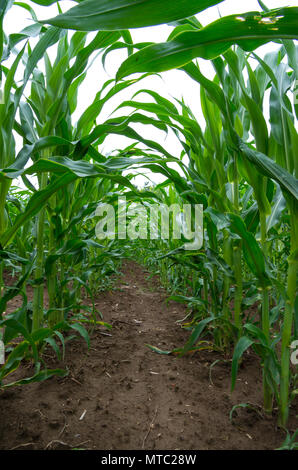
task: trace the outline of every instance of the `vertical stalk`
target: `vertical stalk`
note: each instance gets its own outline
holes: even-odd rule
[[[281,426],[286,426],[289,412],[289,392],[290,370],[290,345],[291,341],[294,310],[296,295],[297,276],[298,270],[298,210],[293,207],[291,213],[291,253],[288,259],[287,292],[287,299],[286,303],[282,334],[281,367],[280,401],[280,411],[279,422]]]
[[[3,261],[0,261],[0,300],[3,294],[4,289],[3,272],[4,265]]]
[[[270,341],[270,328],[269,305],[269,291],[267,287],[262,287],[262,328],[263,332],[269,344]],[[264,408],[267,413],[272,413],[272,404],[273,398],[272,394],[271,389],[266,379],[265,370],[263,370],[263,388]],[[267,234],[266,213],[261,209],[259,210],[260,216],[261,245],[265,257],[267,257]]]
[[[214,313],[217,317],[218,313],[218,301],[217,282],[217,267],[215,266],[213,266],[212,270],[213,276],[212,274],[213,280],[212,298],[213,310]]]
[[[5,207],[7,194],[9,190],[11,184],[11,180],[6,179],[0,182],[0,236],[4,233],[7,227],[7,221],[8,219]],[[4,288],[3,274],[4,266],[4,262],[0,260],[0,298],[1,298]]]
[[[43,274],[44,248],[44,235],[45,213],[45,208],[42,208],[37,217],[37,252],[35,273],[34,276],[35,280],[39,280],[42,278]],[[42,327],[43,323],[43,298],[44,288],[43,283],[39,283],[38,285],[34,287],[33,308],[33,321],[32,330],[34,331]],[[47,184],[47,180],[48,176],[47,173],[42,173],[41,177],[40,188],[41,190],[45,188]]]
[[[204,299],[206,302],[206,309],[209,310],[208,301],[208,281],[206,277],[206,275],[203,280],[204,292]]]
[[[241,265],[241,261],[242,257],[241,255],[242,245],[240,241],[234,246],[233,261],[234,259],[234,269],[236,284],[235,290],[234,305],[234,319],[235,325],[238,330],[238,336],[240,337],[242,332],[241,313],[241,308],[243,288],[242,270]]]
[[[0,236],[6,230],[7,224],[7,216],[5,208],[6,200],[7,195],[11,184],[11,180],[8,180],[4,179],[6,180],[0,182]]]
[[[62,261],[60,263],[60,268],[59,272],[60,276],[60,281],[61,285],[65,278],[65,274],[64,265]],[[65,289],[64,284],[63,287],[60,289],[62,290],[61,295],[61,301],[60,306],[62,310],[64,307],[65,305]],[[63,309],[61,315],[61,319],[63,320],[64,316]]]
[[[235,325],[238,330],[238,337],[240,337],[242,333],[241,314],[241,307],[243,291],[242,266],[241,267],[242,253],[242,245],[241,241],[236,241],[233,250],[234,271],[235,275],[236,284],[234,302],[234,319]],[[233,194],[233,199],[235,210],[238,215],[239,212],[239,183],[238,166],[237,155],[238,154],[234,153],[234,171]]]
[[[227,321],[230,317],[229,311],[230,312],[228,301],[229,292],[230,288],[230,280],[228,276],[224,275],[223,289],[222,302],[222,307],[224,316]],[[230,266],[232,266],[233,262],[232,255],[232,248],[231,241],[229,238],[228,233],[225,229],[224,231],[223,254],[224,259],[226,263]]]
[[[267,288],[263,288],[262,291],[262,328],[265,335],[269,342],[270,336],[270,332],[269,309],[269,293]],[[264,255],[267,257],[267,235],[266,214],[260,210],[260,220],[261,240],[261,244]]]
[[[55,309],[57,307],[56,296],[56,274],[57,270],[56,261],[51,266],[50,272],[48,276],[48,286],[49,304],[49,308],[53,310],[49,316],[49,326],[52,327],[59,321],[57,313]],[[49,254],[53,254],[55,251],[55,243],[54,228],[52,223],[50,221],[49,232]]]
[[[222,306],[223,317],[226,321],[224,325],[224,332],[223,345],[225,349],[230,345],[231,339],[230,329],[228,325],[231,320],[229,300],[230,284],[231,284],[230,279],[227,275],[224,275],[223,280]],[[224,233],[223,252],[223,256],[228,265],[231,266],[233,265],[231,245],[231,240],[229,240],[227,233]]]

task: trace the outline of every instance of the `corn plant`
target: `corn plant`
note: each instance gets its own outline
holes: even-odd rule
[[[289,350],[293,320],[297,271],[296,260],[296,241],[292,242],[291,254],[288,260],[288,286],[285,301],[285,316],[282,328],[282,348],[280,376],[280,392],[276,388],[279,384],[279,378],[275,384],[273,377],[279,375],[275,352],[265,352],[271,342],[270,333],[270,303],[269,288],[275,281],[268,276],[268,243],[267,239],[268,223],[272,223],[272,210],[270,204],[273,198],[272,178],[280,187],[282,192],[273,209],[275,214],[287,202],[291,222],[292,240],[296,240],[295,208],[297,204],[297,185],[294,153],[297,137],[294,125],[294,112],[286,93],[295,80],[295,45],[286,40],[279,53],[268,55],[264,61],[254,55],[260,64],[254,73],[247,58],[241,49],[224,51],[223,57],[212,60],[217,74],[217,82],[207,80],[193,63],[184,65],[183,70],[202,85],[201,100],[207,125],[204,143],[205,149],[210,149],[217,163],[213,174],[210,170],[210,156],[208,160],[209,174],[215,178],[211,187],[217,186],[225,188],[228,182],[232,182],[232,208],[239,216],[239,181],[244,177],[253,190],[256,199],[259,234],[261,250],[238,218],[229,216],[233,232],[242,238],[242,242],[234,242],[234,272],[236,284],[234,321],[241,337],[235,351],[233,371],[233,384],[234,384],[237,361],[247,347],[255,342],[242,334],[242,327],[240,319],[242,294],[241,250],[251,270],[257,277],[262,293],[262,321],[264,373],[264,406],[269,413],[272,408],[272,394],[275,394],[280,406],[280,420],[284,425],[287,419],[289,376]],[[176,65],[175,59],[182,65],[185,60],[185,53],[173,53],[178,42],[191,37],[188,32],[182,33],[179,25],[176,36],[173,32],[166,45],[149,46],[132,56],[121,66],[118,74],[119,78],[134,72],[148,70],[154,72],[166,70]],[[121,105],[156,113],[163,122],[170,122],[165,116],[174,117],[159,99],[159,104],[128,102]],[[270,137],[262,109],[265,90],[270,86],[271,90],[270,108],[272,123]],[[220,129],[215,129],[221,118],[228,146],[224,151],[220,148]],[[192,150],[191,159],[195,158],[198,174],[202,175],[202,157],[205,153],[200,151],[199,156],[193,157],[199,150]],[[253,135],[255,147],[246,145],[239,139],[248,138],[250,131]],[[222,179],[225,150],[232,158],[227,160],[227,174]],[[287,54],[289,67],[293,69],[288,75],[286,65],[279,62]],[[243,68],[247,68],[249,78],[248,85],[244,83]],[[255,329],[252,334],[260,340],[259,334]],[[227,247],[227,259],[231,260],[229,251]],[[172,128],[177,130],[176,124],[171,123]],[[239,41],[243,48],[249,47]],[[167,63],[167,53],[171,59]],[[200,55],[197,49],[193,54]],[[229,69],[228,73],[224,70],[225,66]],[[277,114],[277,102],[280,110]],[[253,49],[253,42],[248,46]],[[219,117],[214,122],[214,115]],[[190,29],[187,23],[186,30]]]
[[[168,246],[158,244],[160,264],[164,277],[175,275],[168,260],[193,278],[187,287],[194,290],[184,299],[199,307],[193,322],[186,324],[192,331],[189,341],[178,351],[183,354],[192,349],[208,329],[213,335],[213,347],[224,349],[233,345],[232,384],[234,388],[239,360],[247,348],[253,347],[262,359],[265,411],[271,412],[274,398],[280,410],[280,424],[286,426],[290,396],[290,350],[295,312],[297,267],[297,134],[296,130],[297,106],[291,103],[288,93],[297,78],[297,48],[292,40],[298,38],[298,7],[270,10],[260,1],[261,11],[223,17],[203,28],[194,15],[222,1],[102,0],[84,0],[64,13],[58,5],[58,16],[40,22],[28,3],[18,4],[31,14],[34,23],[19,33],[6,37],[3,30],[3,17],[14,2],[3,0],[0,4],[1,109],[0,120],[0,254],[0,312],[6,343],[20,334],[25,338],[11,353],[0,373],[0,381],[15,369],[30,349],[36,365],[36,374],[26,381],[41,380],[61,371],[40,371],[39,345],[46,341],[58,352],[54,337],[58,337],[64,346],[63,328],[75,329],[88,340],[85,330],[76,322],[66,324],[67,315],[73,308],[80,317],[80,285],[92,296],[95,282],[94,271],[108,256],[117,258],[119,252],[116,243],[101,245],[93,240],[95,223],[91,221],[98,199],[114,201],[123,191],[132,202],[139,200],[145,205],[154,199],[204,204],[205,241],[202,250],[187,254],[171,240]],[[100,125],[96,121],[103,107],[112,96],[143,78],[122,80],[134,73],[158,73],[178,67],[200,85],[200,96],[205,128],[199,126],[190,108],[182,101],[173,103],[152,90],[141,90],[150,100],[144,103],[133,99],[120,105],[117,110],[127,107],[134,109],[131,114],[109,119]],[[120,66],[116,79],[105,82],[94,100],[74,124],[73,119],[79,87],[84,80],[91,54],[103,51],[103,63],[110,51],[126,48],[129,56]],[[175,26],[168,40],[162,44],[133,44],[128,29],[165,23]],[[133,129],[134,124],[151,125],[165,132],[171,128],[183,149],[179,156],[172,155],[158,142],[144,138]],[[141,166],[166,177],[166,182],[151,191],[139,192],[121,172]],[[3,314],[10,299],[20,293],[26,298],[26,284],[33,276],[34,289],[32,324],[28,324],[27,306],[7,318]],[[100,147],[109,134],[123,135],[133,140],[133,144],[109,156],[102,155]],[[30,194],[28,201],[11,206],[11,184],[16,177],[21,177]],[[4,261],[21,272],[20,278],[14,288],[4,289],[2,277]],[[260,303],[260,319],[247,321],[244,312],[249,296]],[[211,60],[216,76],[211,80],[203,76],[196,58]],[[279,51],[259,58],[256,48],[271,41],[280,43]],[[287,255],[284,271],[276,278],[274,274],[278,264],[277,247]],[[46,278],[50,301],[48,312],[44,312],[43,292]],[[270,127],[264,117],[266,92],[270,94],[269,103]],[[18,153],[15,148],[15,131],[23,138],[23,147]],[[25,231],[34,226],[36,232],[30,240],[23,241]],[[46,50],[56,44],[56,58],[52,63]],[[25,68],[21,85],[14,79],[21,65]],[[283,226],[290,227],[290,238],[281,234]],[[45,7],[56,2],[39,0],[34,2]],[[30,80],[32,88],[28,97],[25,88]],[[37,44],[32,50],[30,40],[38,37]],[[88,31],[97,32],[88,43]],[[280,358],[276,346],[280,340],[282,345]],[[4,66],[7,59],[13,60],[11,68]],[[37,188],[29,179],[36,174]],[[79,273],[83,270],[90,274],[90,280]],[[44,59],[44,73],[37,67]],[[76,30],[69,39],[67,29]],[[179,171],[173,169],[168,163],[175,163]],[[72,292],[66,288],[70,282],[73,286]]]
[[[57,205],[57,196],[62,195],[66,206],[74,190],[78,189],[75,181],[81,178],[106,177],[111,183],[120,183],[135,189],[128,179],[120,176],[117,166],[106,161],[91,144],[111,131],[117,133],[127,133],[133,138],[138,135],[128,128],[127,122],[117,123],[109,122],[105,125],[96,127],[90,136],[84,136],[84,130],[89,133],[100,110],[108,99],[126,86],[135,83],[131,81],[110,90],[103,99],[99,93],[93,106],[87,109],[74,132],[70,118],[76,107],[76,96],[78,87],[84,78],[84,72],[91,54],[95,51],[111,45],[122,36],[129,42],[129,32],[99,32],[85,48],[86,33],[76,33],[68,44],[65,32],[55,27],[47,29],[39,25],[35,25],[5,39],[5,48],[1,49],[3,62],[10,57],[17,44],[41,33],[39,41],[33,50],[28,46],[28,55],[25,51],[26,44],[18,54],[10,70],[3,65],[1,70],[6,79],[4,89],[2,108],[1,141],[3,147],[1,165],[3,170],[1,174],[1,245],[3,249],[15,240],[20,240],[20,232],[32,217],[37,216],[36,225],[36,258],[32,257],[29,262],[24,261],[28,266],[15,288],[3,293],[3,284],[1,280],[1,316],[11,298],[19,293],[34,269],[34,294],[32,324],[21,325],[24,318],[24,308],[12,319],[3,318],[2,323],[6,328],[4,336],[5,342],[9,341],[20,332],[26,340],[12,352],[6,364],[2,369],[1,379],[6,376],[20,364],[20,351],[25,352],[31,346],[33,350],[34,361],[39,368],[37,344],[46,339],[53,346],[52,334],[56,334],[63,341],[57,325],[63,323],[61,313],[65,310],[69,310],[69,305],[57,305],[57,272],[56,265],[57,257],[54,245],[62,205]],[[12,180],[18,176],[33,193],[24,211],[8,223],[5,205]],[[50,296],[49,323],[52,328],[44,328],[43,295],[43,283],[44,271],[48,278],[48,287]],[[58,258],[64,255],[77,255],[89,243],[83,240],[75,249],[70,240],[58,252]],[[44,267],[46,208],[50,216],[48,237],[49,257]],[[21,86],[17,86],[14,76],[23,57],[25,66],[24,77]],[[15,152],[13,129],[24,139],[24,147],[16,156]],[[58,42],[56,62],[52,65],[46,53],[47,48]],[[32,74],[31,96],[24,102],[21,97]],[[12,2],[1,2],[1,34],[3,40],[2,20],[7,8],[11,7]],[[41,58],[45,59],[45,75],[38,71],[36,67]],[[38,188],[34,187],[26,175],[37,174]],[[102,164],[97,167],[82,160],[89,153],[88,158]],[[10,252],[2,251],[2,259],[14,258]],[[27,4],[21,5],[27,9],[35,21],[35,13]],[[86,336],[83,329],[77,325],[70,325],[82,334]],[[69,215],[64,209],[64,222],[70,224]],[[72,142],[75,133],[82,137],[80,141]],[[73,206],[75,217],[79,208],[78,201]],[[38,370],[34,380],[38,377],[47,377]],[[53,150],[59,156],[51,159]],[[90,182],[89,193],[94,187],[94,183]],[[20,114],[20,123],[16,119],[18,110]],[[30,159],[32,163],[30,167],[25,168]],[[71,59],[75,59],[74,65],[69,65]],[[112,82],[104,84],[103,91]],[[68,194],[62,190],[69,186]],[[60,77],[60,87],[55,86]],[[1,279],[3,266],[1,261]],[[98,249],[98,244],[92,244]]]

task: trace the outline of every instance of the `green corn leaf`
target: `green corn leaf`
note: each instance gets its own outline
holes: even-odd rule
[[[92,53],[96,50],[104,48],[117,41],[121,37],[120,33],[116,32],[104,32],[100,31],[90,43],[85,48],[81,49],[78,53],[74,64],[65,74],[65,78],[68,84],[70,84],[74,78],[84,71],[87,64],[89,58]]]
[[[255,406],[251,405],[248,403],[241,403],[233,406],[230,412],[229,417],[230,421],[233,421],[233,416],[236,410],[240,408],[243,408],[252,410],[258,413],[262,419],[263,416],[258,410]]]
[[[244,329],[245,329],[258,340],[260,341],[260,344],[269,350],[270,350],[270,346],[267,339],[265,334],[264,333],[260,328],[253,324],[249,323],[248,322],[245,326],[244,324]]]
[[[105,67],[106,57],[112,52],[116,50],[123,49],[127,49],[128,51],[128,56],[129,56],[133,53],[133,49],[135,49],[139,50],[143,48],[153,44],[152,42],[140,43],[131,45],[129,42],[129,44],[125,42],[116,42],[108,48],[106,50],[102,56],[102,64],[105,70]]]
[[[267,13],[253,12],[225,17],[213,22],[201,30],[181,33],[171,41],[146,47],[124,61],[118,70],[117,79],[119,80],[133,73],[146,72],[160,72],[184,66],[197,57],[208,59],[214,59],[228,50],[233,44],[237,44],[247,51],[252,51],[266,42],[281,38],[288,39],[298,39],[298,7],[274,10]]]
[[[13,2],[14,1],[8,0],[1,0],[0,3],[0,18],[4,16],[4,15],[11,6],[12,6]]]
[[[62,360],[64,360],[65,354],[65,341],[63,335],[60,331],[55,330],[54,333],[57,335],[61,342],[62,346]]]
[[[14,1],[13,5],[16,6],[18,6],[26,10],[30,13],[33,20],[36,21],[37,21],[37,18],[34,10],[29,4],[22,2],[18,2]]]
[[[27,341],[31,345],[34,357],[35,362],[39,361],[38,360],[38,352],[35,343],[30,334],[27,330],[22,323],[13,318],[5,320],[3,320],[0,324],[5,325],[14,330],[24,337]]]
[[[34,260],[35,254],[34,256],[34,252],[29,262],[26,266],[24,273],[14,286],[12,286],[1,296],[0,303],[0,320],[2,320],[2,315],[6,308],[7,302],[22,292],[22,289],[24,284],[27,280],[33,270]]]
[[[0,260],[4,259],[10,259],[22,264],[28,264],[29,262],[29,260],[21,257],[14,253],[6,251],[0,250]]]
[[[2,379],[11,373],[18,368],[26,353],[29,347],[29,343],[27,341],[23,341],[17,345],[9,355],[5,363],[0,369],[0,384],[2,380]]]
[[[22,87],[22,91],[24,89],[34,69],[39,61],[43,57],[45,52],[48,48],[56,43],[59,39],[61,35],[61,31],[57,28],[49,28],[41,37],[41,38],[33,50],[28,59],[25,70],[24,77],[24,82]]]
[[[19,110],[23,134],[24,134],[24,138],[29,142],[36,142],[38,139],[34,126],[34,116],[31,107],[27,104],[29,103],[21,102],[19,108]]]
[[[34,331],[31,335],[32,340],[37,343],[38,342],[44,341],[47,338],[53,335],[54,333],[54,331],[50,328],[41,328],[39,329]]]
[[[177,1],[167,0],[86,0],[65,13],[58,16],[41,22],[43,24],[49,24],[63,28],[85,31],[104,30],[123,30],[149,26],[172,22],[181,18],[186,18],[204,10],[209,7],[221,3],[222,0],[181,0]]]
[[[140,94],[146,94],[150,96],[155,100],[157,104],[161,106],[166,110],[174,115],[179,115],[178,111],[176,107],[172,102],[160,95],[156,92],[152,90],[146,89],[141,89],[136,92],[133,96],[133,98]]]
[[[8,46],[6,50],[5,51],[5,59],[7,59],[12,49],[23,40],[28,40],[28,39],[37,37],[41,32],[43,27],[39,24],[34,24],[25,28],[19,33],[10,35],[8,41]]]
[[[235,214],[230,213],[226,215],[230,221],[230,230],[238,235],[242,239],[243,245],[244,256],[247,263],[250,269],[257,277],[260,283],[263,287],[270,284],[269,278],[266,270],[264,254],[263,253],[253,234],[248,231],[244,222],[241,217]]]
[[[6,177],[11,178],[15,178],[25,172],[25,166],[34,153],[38,152],[44,149],[49,148],[59,145],[69,147],[74,144],[60,137],[53,136],[49,136],[40,139],[32,145],[25,145],[21,151],[20,151],[12,165],[8,168],[0,169],[0,177],[2,171]]]
[[[79,333],[85,340],[88,346],[89,349],[90,345],[90,339],[87,331],[83,326],[78,323],[74,323],[70,324],[70,327],[75,330],[79,332]]]
[[[87,73],[85,72],[77,77],[69,87],[68,89],[67,96],[70,108],[70,113],[73,114],[77,107],[77,102],[79,87],[84,81],[87,75]]]
[[[30,0],[34,3],[42,6],[49,6],[55,3],[57,3],[57,0]]]
[[[232,372],[231,387],[231,391],[233,391],[235,387],[238,369],[239,361],[241,358],[243,354],[253,343],[253,341],[249,338],[245,336],[244,336],[239,339],[239,340],[235,347],[232,362]]]
[[[15,117],[22,95],[25,89],[30,77],[39,61],[44,55],[47,49],[51,46],[55,44],[59,39],[62,31],[58,28],[51,27],[43,34],[27,60],[24,74],[22,86],[18,88],[15,94],[14,105],[14,111],[10,113],[9,120],[10,118],[10,125],[11,129],[13,129]]]
[[[154,352],[161,355],[169,355],[173,352],[172,351],[168,351],[162,350],[161,349],[151,345],[147,344],[146,345],[147,347]]]
[[[271,213],[267,218],[267,219],[266,223],[267,227],[268,232],[269,230],[280,222],[281,216],[286,207],[286,201],[279,187],[278,186],[277,191],[275,197],[273,202],[274,202],[271,212]]]
[[[72,173],[67,173],[69,174],[64,174],[45,189],[37,192],[33,195],[28,204],[24,213],[21,214],[16,218],[13,226],[8,228],[0,237],[0,244],[4,247],[15,235],[18,229],[30,218],[37,214],[44,205],[53,194],[70,183],[76,180],[77,176]]]
[[[45,337],[45,342],[49,344],[53,349],[57,356],[58,360],[61,360],[61,355],[60,350],[58,346],[56,341],[51,337],[47,337],[46,339]]]
[[[71,172],[78,177],[96,177],[100,171],[97,169],[87,161],[74,161],[67,157],[53,157],[52,159],[46,159],[40,158],[36,163],[26,170],[26,174],[38,174],[42,172],[61,173]]]
[[[258,150],[266,154],[268,150],[268,133],[266,121],[263,115],[262,109],[254,99],[250,97],[247,91],[243,82],[243,73],[240,68],[239,53],[238,55],[234,52],[232,50],[228,50],[224,56],[228,63],[231,69],[235,75],[241,88],[242,93],[243,97],[243,102],[249,114],[251,122],[256,143],[256,146]],[[250,80],[253,76],[256,82],[256,78],[252,70],[249,74]],[[247,64],[248,70],[250,70],[248,61]],[[256,86],[258,88],[257,83]]]
[[[81,137],[81,133],[87,135],[91,130],[93,126],[96,119],[109,99],[110,99],[118,93],[127,88],[133,85],[144,78],[148,77],[148,74],[144,74],[136,80],[129,80],[116,84],[115,85],[114,80],[108,80],[97,94],[95,99],[93,103],[85,110],[78,121],[76,135]],[[111,84],[114,86],[108,91],[104,97],[101,96],[106,87]]]
[[[11,316],[16,320],[21,323],[25,325],[28,321],[27,297],[24,295],[23,297],[24,299],[22,308],[21,308],[14,312]],[[11,341],[18,336],[18,332],[13,328],[8,327],[7,324],[4,330],[3,338],[4,344],[8,344]],[[26,324],[26,329],[30,331],[30,326]]]
[[[62,369],[46,369],[39,372],[31,377],[12,382],[3,386],[3,388],[7,388],[17,386],[23,385],[27,385],[31,383],[41,382],[46,380],[54,376],[65,377],[68,375],[68,371],[66,371]]]
[[[192,348],[199,339],[202,333],[206,327],[210,322],[214,321],[214,317],[209,317],[202,320],[195,326],[191,335],[189,339],[182,349],[180,355],[182,356],[192,349]]]
[[[256,151],[246,145],[239,139],[239,148],[245,158],[250,162],[257,168],[259,172],[277,182],[282,189],[291,197],[298,201],[298,180],[291,174],[286,170],[279,165],[270,158],[262,153]]]

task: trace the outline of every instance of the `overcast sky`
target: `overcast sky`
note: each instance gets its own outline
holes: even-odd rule
[[[132,94],[140,88],[150,88],[171,100],[171,96],[179,99],[183,97],[194,113],[200,124],[204,126],[204,121],[200,112],[199,85],[193,81],[183,72],[177,70],[163,73],[161,79],[157,77],[149,77],[113,98],[106,106],[98,120],[99,124],[108,118],[110,114],[120,102],[131,98]],[[114,78],[118,68],[126,56],[124,51],[114,51],[107,57],[106,66],[106,71],[102,68],[100,57],[96,60],[90,69],[86,79],[80,90],[77,110],[74,116],[76,120],[81,114],[92,102],[103,83],[110,78]],[[198,19],[204,26],[219,18],[219,15],[224,16],[256,10],[260,10],[257,0],[242,1],[236,0],[226,0],[217,6],[212,7],[197,15]],[[5,18],[4,29],[7,34],[15,33],[32,23],[29,13],[25,10],[14,5]],[[147,41],[156,42],[162,42],[166,40],[172,28],[165,25],[131,30],[134,43]],[[181,150],[175,138],[171,135],[165,139],[164,134],[155,130],[150,126],[136,126],[136,130],[146,138],[157,139],[173,154],[178,157]],[[122,148],[132,142],[127,139],[114,135],[107,138],[101,150],[107,154],[116,148]],[[28,2],[32,5],[39,19],[44,19],[57,15],[57,6],[44,7]],[[294,0],[267,0],[263,2],[271,9],[286,6],[296,6]],[[201,58],[199,61],[202,73],[211,78],[215,75],[211,64]],[[257,53],[261,55],[277,47],[273,42],[259,49]],[[64,12],[75,4],[69,1],[61,1],[60,5]],[[132,109],[123,109],[117,115],[128,114]],[[162,181],[163,177],[153,175],[154,181]],[[148,96],[141,96],[136,99],[149,101]],[[142,184],[143,178],[138,176],[137,183]]]

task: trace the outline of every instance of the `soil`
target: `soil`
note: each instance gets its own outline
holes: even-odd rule
[[[261,410],[262,400],[262,383],[261,370],[258,358],[251,353],[247,353],[239,370],[235,392],[230,393],[230,380],[231,360],[214,351],[203,351],[182,357],[171,355],[161,355],[151,351],[146,344],[153,345],[163,350],[170,350],[184,345],[190,333],[182,329],[178,322],[186,316],[186,307],[171,301],[167,304],[167,293],[159,284],[157,278],[151,279],[148,271],[130,260],[123,264],[122,273],[113,289],[100,294],[96,300],[96,307],[102,312],[105,321],[114,326],[110,332],[98,326],[91,334],[91,345],[89,351],[84,340],[80,338],[68,342],[64,363],[59,362],[51,349],[47,350],[44,358],[50,368],[63,367],[69,370],[68,376],[63,378],[54,377],[44,382],[0,390],[0,449],[63,449],[132,450],[143,449],[147,450],[274,449],[280,447],[285,438],[285,431],[276,427],[276,411],[273,417],[264,416]],[[32,375],[32,366],[24,364],[9,379]],[[237,408],[231,422],[229,415],[234,405],[249,402],[254,408]],[[296,409],[292,409],[288,429],[292,433],[297,426],[295,421]]]

